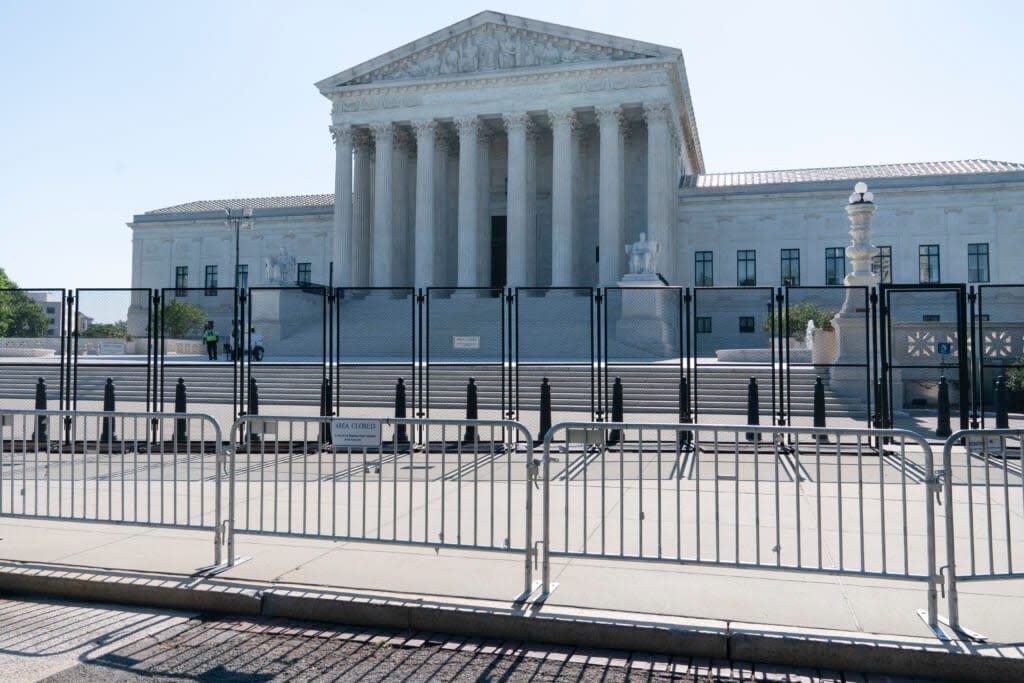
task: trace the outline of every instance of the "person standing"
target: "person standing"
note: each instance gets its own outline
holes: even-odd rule
[[[208,321],[204,333],[204,340],[206,344],[208,355],[208,359],[212,361],[218,360],[217,343],[219,338],[216,332],[212,321]]]

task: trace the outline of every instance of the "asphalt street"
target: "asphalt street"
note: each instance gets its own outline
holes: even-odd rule
[[[80,683],[118,681],[199,681],[205,683],[247,681],[530,681],[640,681],[708,683],[763,681],[802,683],[906,683],[914,679],[759,665],[729,661],[469,638],[432,633],[416,633],[255,617],[218,617],[160,610],[30,599],[0,598],[0,669],[3,681],[51,681],[55,683]]]

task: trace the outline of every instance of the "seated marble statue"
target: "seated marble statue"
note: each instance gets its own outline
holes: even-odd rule
[[[660,248],[659,242],[653,241],[647,241],[645,232],[641,232],[638,241],[625,247],[626,254],[629,258],[629,270],[630,274],[653,274],[656,272],[654,268],[654,260]]]

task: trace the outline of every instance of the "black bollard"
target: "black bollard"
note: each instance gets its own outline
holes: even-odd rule
[[[624,408],[623,389],[620,378],[616,377],[614,381],[612,392],[612,401],[611,420],[614,424],[623,422],[624,417]],[[614,429],[609,432],[607,441],[607,445],[612,446],[618,443],[622,437],[622,433],[620,429]]]
[[[257,384],[254,378],[250,376],[248,385],[247,410],[250,416],[259,414],[259,401]],[[260,438],[257,434],[253,432],[250,425],[250,443],[260,442]]]
[[[759,400],[758,387],[756,378],[752,377],[748,385],[747,392],[747,425],[759,425]],[[760,433],[752,432],[746,432],[746,439],[749,441],[760,441],[761,437]]]
[[[688,381],[685,377],[680,379],[679,386],[679,422],[683,424],[692,424],[692,417],[690,411],[690,402]],[[678,432],[677,441],[677,447],[685,450],[689,450],[692,442],[692,431],[687,430]]]
[[[187,408],[186,387],[183,378],[179,378],[175,388],[174,412],[182,414],[187,412]],[[174,442],[183,444],[188,442],[187,423],[187,418],[177,418],[175,421]]]
[[[406,389],[403,378],[398,378],[396,387],[394,415],[396,419],[405,419],[407,416],[406,393]],[[409,442],[407,425],[399,423],[395,428],[395,439],[397,443],[406,444]]]
[[[951,435],[950,414],[949,387],[945,377],[941,376],[939,381],[938,390],[938,411],[937,426],[934,434],[939,437],[947,437]]]
[[[115,391],[112,379],[108,378],[104,387],[103,412],[115,412]],[[114,418],[105,416],[102,420],[102,429],[100,437],[100,441],[109,443],[117,440],[114,425]]]
[[[877,379],[874,388],[875,412],[874,428],[879,429],[884,428],[884,405],[883,388],[882,379]]]
[[[822,378],[818,376],[815,383],[813,397],[813,427],[826,429],[825,393]],[[821,443],[828,443],[828,438],[826,434],[815,434],[815,440]]]
[[[995,401],[996,421],[995,425],[996,429],[1009,429],[1008,412],[1008,397],[1004,375],[995,379]]]
[[[329,377],[325,377],[322,381],[321,385],[320,408],[320,416],[326,418],[333,416],[332,395],[331,381]],[[331,431],[330,424],[327,420],[321,421],[320,438],[321,443],[331,443]]]
[[[550,430],[552,425],[552,416],[551,389],[548,378],[544,377],[542,381],[540,392],[540,409],[538,437],[536,441],[538,445],[543,443],[545,437]]]
[[[38,443],[45,445],[48,441],[48,417],[44,415],[37,416],[36,429],[32,436],[32,441]],[[35,397],[34,410],[47,410],[47,402],[45,382],[43,378],[39,378],[35,387]]]
[[[474,378],[469,378],[467,388],[466,411],[466,420],[474,420],[478,419],[478,411],[477,388]],[[467,426],[463,438],[463,443],[468,443],[476,441],[476,426]]]

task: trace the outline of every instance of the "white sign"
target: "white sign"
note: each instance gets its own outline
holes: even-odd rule
[[[605,430],[601,429],[587,428],[569,428],[566,432],[566,439],[568,443],[581,444],[587,446],[599,446],[603,447],[606,445]]]
[[[453,349],[478,350],[480,347],[480,336],[453,336]]]
[[[336,448],[362,448],[369,447],[380,448],[382,441],[381,420],[356,418],[337,418],[331,420],[332,445]]]
[[[125,342],[111,342],[101,342],[100,347],[100,353],[103,355],[124,355],[126,352],[126,346]]]
[[[278,421],[255,420],[250,421],[250,428],[252,433],[266,435],[277,434],[278,430]]]

